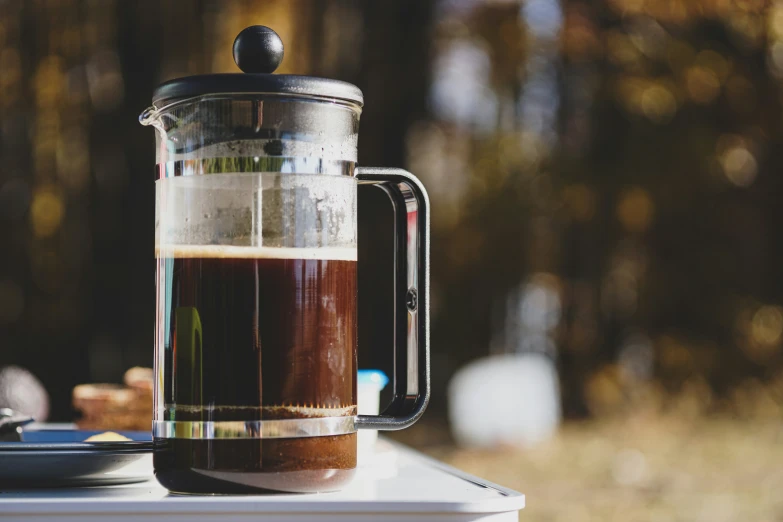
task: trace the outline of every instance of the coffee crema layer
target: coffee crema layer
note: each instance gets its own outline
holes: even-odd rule
[[[292,405],[285,405],[254,407],[225,405],[202,405],[176,404],[174,405],[166,405],[164,418],[182,420],[242,421],[272,419],[278,420],[353,416],[357,415],[357,405],[337,407],[311,405],[304,406]]]

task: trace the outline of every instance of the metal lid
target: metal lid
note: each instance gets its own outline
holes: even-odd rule
[[[153,93],[153,104],[160,107],[178,99],[210,94],[231,93],[275,93],[317,97],[341,100],[363,105],[363,95],[360,89],[352,84],[338,80],[298,75],[278,75],[272,74],[282,61],[284,53],[282,39],[271,29],[264,26],[251,26],[240,32],[233,43],[233,52],[235,63],[244,73],[234,73],[198,75],[174,79],[159,85]]]

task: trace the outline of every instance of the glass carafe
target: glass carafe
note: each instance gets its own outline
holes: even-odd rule
[[[256,25],[240,33],[233,47],[236,61],[246,74],[208,75],[177,79],[160,86],[139,121],[156,129],[156,199],[155,244],[157,297],[155,326],[154,463],[157,480],[172,491],[186,493],[239,493],[263,490],[297,492],[338,490],[352,477],[356,464],[356,429],[400,429],[413,423],[423,413],[429,394],[428,318],[428,215],[426,191],[412,175],[397,169],[361,169],[356,167],[358,128],[363,99],[357,87],[333,80],[270,74],[282,57],[282,45],[273,31]],[[394,400],[380,416],[357,416],[357,183],[373,183],[388,193],[396,211],[396,304]]]

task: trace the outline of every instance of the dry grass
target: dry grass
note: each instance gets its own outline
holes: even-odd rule
[[[434,446],[421,445],[424,440],[432,440],[433,428],[424,426],[411,432],[405,441],[421,447],[424,451],[463,470],[526,493],[527,506],[519,520],[540,522],[569,521],[783,521],[783,426],[779,421],[678,416],[654,417],[566,424],[554,439],[530,449],[465,450],[446,444]]]

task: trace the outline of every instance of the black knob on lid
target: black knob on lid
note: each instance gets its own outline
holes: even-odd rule
[[[363,95],[355,85],[332,79],[286,74],[272,74],[282,61],[284,53],[282,39],[271,29],[264,26],[251,26],[240,32],[233,44],[233,56],[237,65],[245,74],[209,74],[184,77],[170,80],[158,86],[153,93],[153,105],[160,108],[181,99],[212,94],[289,94],[333,99],[350,103],[359,107],[363,106]]]
[[[282,61],[284,53],[283,42],[277,33],[268,27],[259,25],[248,27],[240,32],[233,43],[233,54],[236,65],[245,73],[273,73]]]

